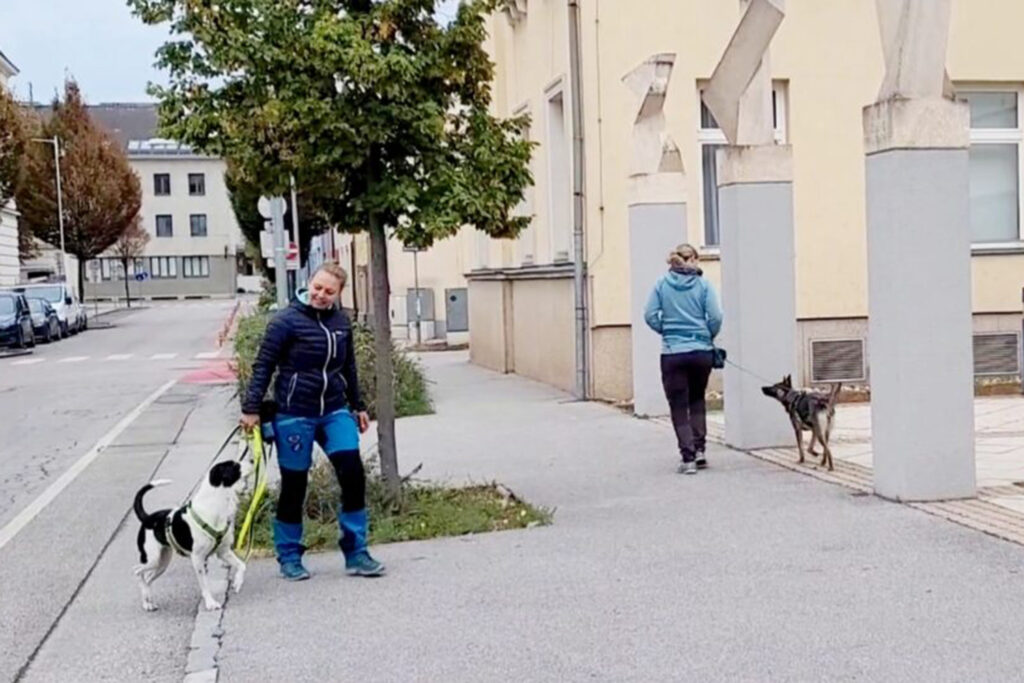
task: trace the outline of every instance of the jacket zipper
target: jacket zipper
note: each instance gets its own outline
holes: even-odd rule
[[[327,338],[328,346],[322,373],[323,379],[323,388],[321,393],[320,406],[320,415],[323,416],[325,412],[325,397],[328,384],[328,377],[327,370],[333,351],[333,338],[326,326],[323,325],[322,320],[318,318],[318,323],[325,333]]]
[[[289,386],[289,391],[287,397],[286,404],[286,408],[290,408],[290,405],[297,381],[297,372],[292,377]]]

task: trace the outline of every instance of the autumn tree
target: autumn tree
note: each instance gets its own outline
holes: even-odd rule
[[[145,248],[150,240],[150,234],[142,228],[138,216],[129,228],[125,230],[109,250],[121,263],[124,277],[127,308],[131,307],[130,279],[129,277],[130,265],[144,254]]]
[[[150,89],[159,100],[164,133],[210,154],[227,158],[261,194],[287,196],[291,175],[300,187],[325,186],[330,199],[322,208],[333,224],[349,232],[370,232],[374,330],[377,365],[378,431],[382,471],[390,494],[397,500],[401,485],[394,434],[394,374],[392,366],[387,248],[389,234],[421,249],[470,225],[494,237],[515,237],[530,219],[510,215],[531,180],[528,165],[532,146],[518,138],[526,118],[502,120],[490,115],[493,65],[482,46],[486,36],[485,18],[503,0],[465,0],[452,23],[442,25],[435,17],[436,0],[219,0],[214,4],[187,0],[127,0],[146,24],[169,23],[174,39],[158,51],[158,65],[169,71],[169,86]]]
[[[138,178],[129,164],[121,146],[91,119],[76,82],[70,80],[65,83],[64,100],[54,100],[51,112],[39,122],[38,137],[60,139],[60,165],[65,249],[79,259],[78,293],[83,296],[85,264],[111,247],[137,219],[141,204],[141,191]],[[14,196],[21,214],[20,226],[36,238],[55,246],[61,245],[53,146],[34,144],[26,149],[23,180]]]

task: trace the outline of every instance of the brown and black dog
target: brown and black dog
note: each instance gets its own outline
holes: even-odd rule
[[[828,470],[833,470],[833,461],[829,446],[830,434],[834,423],[835,407],[841,384],[834,385],[828,395],[809,389],[793,389],[791,376],[787,375],[779,383],[762,387],[762,393],[779,401],[783,406],[794,429],[799,453],[799,462],[803,463],[805,459],[801,432],[808,430],[812,433],[809,450],[812,455],[817,455],[814,447],[817,440],[823,447],[821,465],[827,465]]]

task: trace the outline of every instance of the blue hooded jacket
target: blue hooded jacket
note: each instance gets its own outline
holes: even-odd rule
[[[700,269],[685,267],[672,269],[657,281],[645,308],[645,320],[648,326],[662,336],[662,355],[714,349],[713,342],[721,328],[723,317],[717,294],[712,286],[703,278]]]

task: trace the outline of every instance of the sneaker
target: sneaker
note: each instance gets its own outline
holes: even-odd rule
[[[677,469],[677,473],[681,474],[692,475],[697,473],[697,464],[694,462],[682,462]]]
[[[708,465],[705,453],[704,451],[698,451],[696,455],[696,461],[695,459],[697,469],[706,469]]]
[[[361,552],[350,558],[346,558],[345,564],[346,572],[349,576],[376,577],[382,576],[386,570],[384,565],[371,557],[368,552]]]
[[[304,568],[300,562],[288,562],[281,565],[280,570],[281,574],[286,580],[293,581],[302,581],[310,578],[309,572]]]

